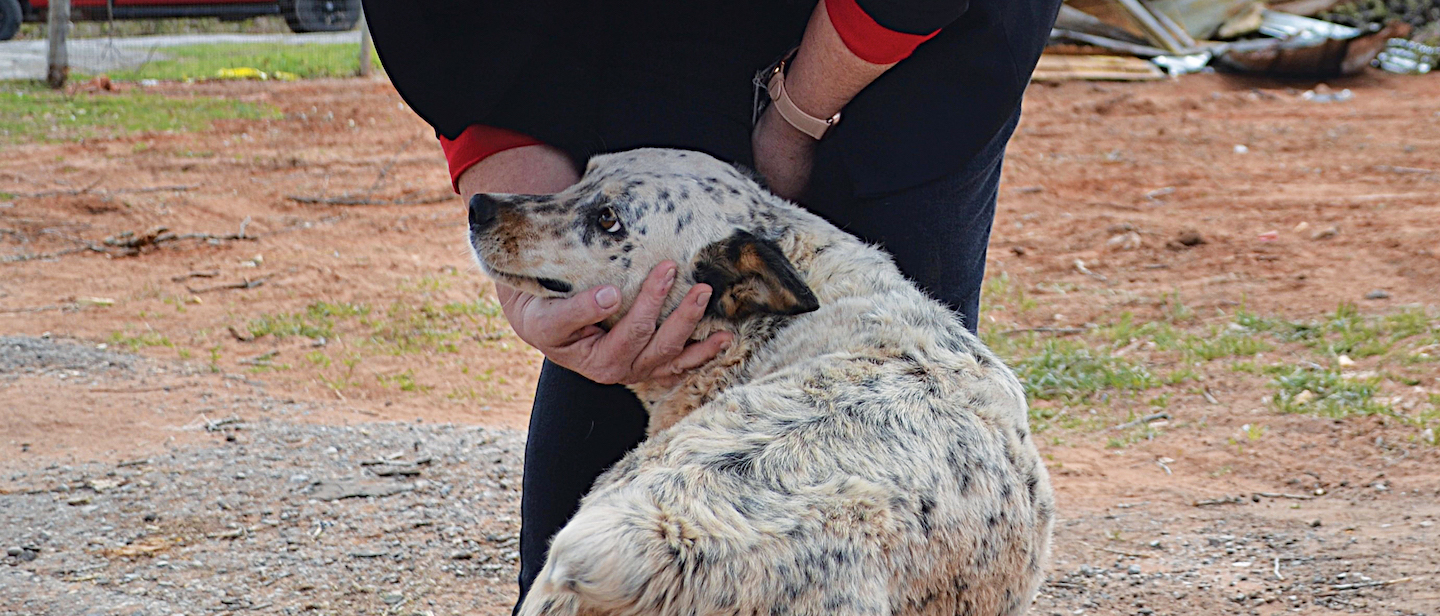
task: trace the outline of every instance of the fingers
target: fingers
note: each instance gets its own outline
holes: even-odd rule
[[[656,331],[656,323],[671,288],[676,278],[677,266],[673,261],[664,261],[651,271],[633,305],[624,317],[619,320],[597,350],[601,354],[602,362],[622,364],[628,374],[634,361],[648,345]]]
[[[649,379],[658,380],[668,380],[684,372],[700,367],[711,360],[730,347],[733,342],[733,334],[726,332],[719,332],[702,341],[691,344],[673,359],[653,369],[649,375]]]
[[[632,364],[633,372],[642,379],[658,367],[669,362],[683,352],[697,324],[703,317],[713,290],[708,284],[697,284],[689,290],[680,303],[654,333],[648,344]]]
[[[573,342],[585,330],[604,320],[616,312],[620,306],[620,293],[615,287],[607,285],[587,290],[569,298],[561,299],[535,298],[524,316],[526,332],[533,337],[532,343],[543,351],[549,346],[556,346]]]

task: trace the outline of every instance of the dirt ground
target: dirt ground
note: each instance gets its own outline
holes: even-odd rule
[[[0,366],[0,513],[8,554],[0,565],[0,613],[82,613],[103,603],[108,614],[249,610],[277,613],[503,613],[512,595],[515,486],[485,475],[485,489],[501,494],[481,515],[442,520],[434,536],[395,531],[405,513],[451,506],[438,486],[480,481],[460,453],[447,449],[423,474],[430,487],[318,507],[304,498],[316,481],[285,482],[298,474],[339,477],[361,463],[332,468],[320,441],[382,457],[394,430],[428,430],[430,447],[466,448],[445,431],[481,426],[518,443],[540,357],[510,333],[463,244],[464,219],[432,135],[383,80],[161,85],[175,96],[213,95],[267,103],[284,112],[279,120],[223,121],[206,133],[140,135],[82,143],[6,145],[1,158],[0,235],[0,334],[27,336],[24,344],[80,346],[116,359],[74,365],[49,360]],[[988,296],[981,330],[1061,332],[1122,318],[1160,321],[1181,308],[1194,314],[1194,330],[1238,309],[1289,319],[1317,318],[1348,302],[1370,316],[1440,306],[1440,78],[1369,75],[1324,86],[1353,91],[1352,100],[1324,103],[1302,96],[1318,86],[1199,74],[1164,83],[1035,85],[1008,154],[988,274],[1009,290]],[[1405,423],[1382,416],[1333,418],[1275,413],[1265,379],[1197,363],[1199,387],[1178,388],[1154,434],[1120,447],[1107,446],[1117,425],[1146,405],[1130,399],[1099,406],[1091,428],[1057,428],[1039,435],[1061,501],[1051,578],[1033,610],[1041,614],[1440,614],[1440,450]],[[212,457],[230,461],[188,489],[226,491],[236,473],[271,476],[273,485],[200,498],[247,502],[235,510],[185,513],[192,526],[147,523],[136,511],[186,500],[185,490],[160,495],[146,472],[179,477],[193,461]],[[1439,363],[1411,367],[1409,387],[1387,386],[1397,405],[1440,405]],[[290,561],[224,568],[214,557],[246,548],[314,553],[305,568],[275,577]],[[324,518],[362,529],[335,547],[305,537]],[[392,571],[356,553],[393,530]],[[306,582],[336,567],[377,578],[351,586]],[[265,596],[239,599],[190,586],[204,576]],[[63,528],[105,527],[109,543],[47,528],[61,518]],[[455,558],[449,545],[473,545],[485,558]],[[302,502],[281,515],[257,502]],[[246,426],[239,449],[224,426]],[[518,445],[499,455],[518,470]]]

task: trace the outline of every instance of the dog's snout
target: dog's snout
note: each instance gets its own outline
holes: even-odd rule
[[[469,204],[469,225],[472,232],[482,232],[495,224],[498,218],[499,202],[491,196],[484,194],[477,194],[471,197]]]

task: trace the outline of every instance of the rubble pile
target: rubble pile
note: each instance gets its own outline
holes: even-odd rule
[[[1150,80],[1196,72],[1218,70],[1283,77],[1324,79],[1358,74],[1371,66],[1399,74],[1427,74],[1440,60],[1440,0],[1288,0],[1274,3],[1263,0],[1067,0],[1051,33],[1051,43],[1035,74],[1036,81],[1080,79],[1109,80]]]

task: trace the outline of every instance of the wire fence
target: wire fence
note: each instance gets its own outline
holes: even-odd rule
[[[0,80],[50,80],[52,87],[64,82],[100,78],[116,81],[192,81],[222,79],[290,80],[320,77],[341,77],[367,73],[379,63],[368,43],[359,0],[274,0],[270,2],[242,2],[226,0],[180,4],[165,0],[0,0]]]

